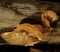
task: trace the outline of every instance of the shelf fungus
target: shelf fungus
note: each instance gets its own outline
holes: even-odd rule
[[[47,10],[46,12],[42,13],[41,19],[42,23],[42,26],[41,24],[37,25],[39,24],[28,24],[30,23],[19,24],[16,29],[15,29],[11,32],[6,32],[1,34],[1,37],[7,42],[12,45],[18,45],[29,46],[33,46],[38,43],[43,41],[43,42],[47,40],[46,37],[47,34],[50,34],[52,29],[51,30],[51,25],[49,24],[53,23],[53,22],[58,20],[58,18],[57,14],[53,11]]]
[[[54,11],[48,10],[44,12],[43,12],[41,16],[41,19],[43,26],[48,27],[50,27],[50,24],[58,20],[58,16]]]
[[[41,41],[45,41],[45,36],[44,35],[42,26],[29,24],[28,23],[22,24],[18,25],[16,29],[13,30],[15,31],[3,33],[2,32],[1,37],[10,44],[16,45],[20,45],[29,46],[33,46],[35,44],[39,43]]]

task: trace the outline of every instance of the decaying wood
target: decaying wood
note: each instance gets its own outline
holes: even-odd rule
[[[59,3],[53,3],[53,2],[43,2],[41,1],[41,2],[36,2],[36,1],[33,1],[32,3],[31,2],[29,3],[29,2],[24,3],[24,2],[18,2],[14,0],[14,1],[11,2],[8,2],[7,3],[4,1],[2,0],[0,4],[0,29],[3,29],[6,28],[7,30],[4,31],[7,31],[8,30],[8,31],[12,29],[8,29],[12,27],[13,28],[17,26],[23,18],[29,17],[28,16],[32,16],[33,14],[36,14],[38,13],[41,14],[43,12],[49,9],[49,10],[53,10],[56,11],[57,14],[58,14],[58,17],[60,12],[60,6],[59,6],[60,4]],[[60,39],[60,29],[57,28],[54,28],[54,32],[51,33],[51,36],[47,36],[48,37],[48,41],[47,41],[48,43],[60,43],[60,40],[59,40]],[[58,21],[57,25],[58,24],[57,27],[59,27],[60,24],[59,21]],[[44,7],[45,5],[46,7]],[[35,2],[33,3],[33,2]],[[7,0],[6,0],[7,1]],[[1,31],[1,30],[0,30]],[[3,31],[3,30],[2,30]],[[56,31],[55,31],[56,30]]]

